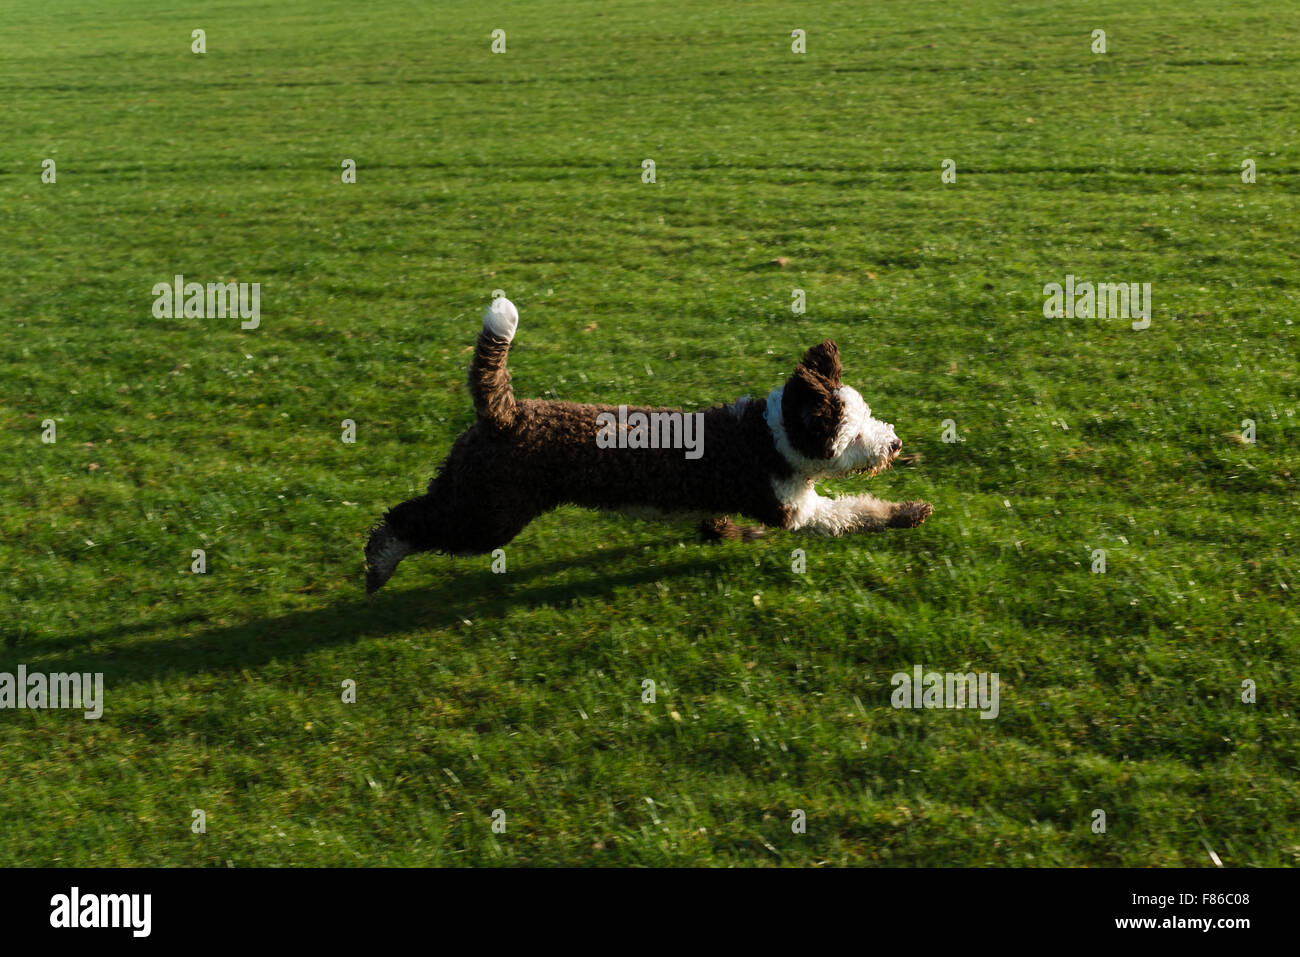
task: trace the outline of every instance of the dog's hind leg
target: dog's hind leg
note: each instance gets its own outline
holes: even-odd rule
[[[385,585],[405,556],[435,550],[455,557],[487,554],[513,540],[528,523],[546,509],[535,503],[496,489],[475,488],[469,489],[435,479],[428,492],[393,507],[371,531],[365,550],[368,592],[372,593]]]
[[[381,522],[370,530],[369,537],[365,549],[366,583],[367,593],[372,594],[386,583],[393,574],[401,560],[413,552],[410,546],[394,533],[385,522]]]
[[[404,558],[412,554],[434,550],[453,551],[456,519],[454,510],[448,507],[447,496],[438,494],[436,479],[429,492],[400,503],[387,511],[380,522],[371,531],[365,550],[368,592],[372,593],[385,584]]]
[[[399,563],[407,556],[432,548],[439,522],[443,517],[433,496],[427,493],[401,503],[388,510],[381,521],[371,529],[365,549],[365,559],[367,578],[367,593],[373,593],[385,584],[396,570]]]

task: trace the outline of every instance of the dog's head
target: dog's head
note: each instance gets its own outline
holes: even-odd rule
[[[784,386],[769,397],[766,414],[778,448],[798,473],[810,476],[836,476],[859,472],[877,473],[888,467],[902,448],[891,424],[873,418],[870,409],[857,391],[841,382],[842,369],[835,341],[827,340],[808,350]]]

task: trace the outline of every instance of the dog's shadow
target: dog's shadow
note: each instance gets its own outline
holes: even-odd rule
[[[441,574],[435,584],[402,590],[384,589],[369,599],[363,596],[324,607],[234,625],[203,628],[192,615],[144,624],[117,626],[56,641],[36,641],[6,648],[0,671],[14,672],[17,662],[25,663],[29,672],[102,672],[116,682],[149,681],[190,674],[214,673],[255,668],[274,660],[292,659],[329,646],[404,634],[413,630],[433,630],[503,617],[515,607],[563,606],[584,598],[610,597],[617,588],[643,585],[728,566],[714,547],[700,545],[682,560],[653,560],[640,545],[604,550],[585,558],[526,566],[498,576],[485,569],[466,571],[450,559],[432,559],[449,563],[438,569],[409,562],[402,568],[406,578]],[[153,640],[147,634],[196,622],[197,635]],[[634,570],[610,573],[606,570],[635,554],[646,554],[647,562]],[[456,641],[475,641],[473,629],[457,629]],[[560,582],[543,581],[559,571],[577,571]]]

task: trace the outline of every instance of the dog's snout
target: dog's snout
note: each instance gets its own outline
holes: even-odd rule
[[[892,453],[897,453],[902,447],[901,439],[895,438],[890,443],[889,448]]]

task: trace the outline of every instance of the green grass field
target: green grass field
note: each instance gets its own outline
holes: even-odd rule
[[[1049,3],[696,4],[287,2],[204,5],[59,1],[4,10],[0,155],[0,671],[104,672],[105,712],[0,710],[0,865],[1181,865],[1288,866],[1300,857],[1297,368],[1300,10],[1282,0]],[[499,287],[522,311],[511,363],[518,395],[698,407],[778,386],[806,346],[834,336],[852,383],[921,460],[875,479],[827,486],[935,503],[922,529],[835,541],[777,533],[756,544],[701,545],[692,530],[561,509],[509,544],[505,575],[484,559],[410,558],[373,602],[363,596],[362,543],[383,509],[419,491],[473,414],[463,380],[483,306]],[[1002,712],[894,710],[889,676],[914,667],[1000,674]],[[261,328],[244,332],[236,319],[154,318],[152,287],[180,272],[187,280],[261,282]],[[1152,321],[1043,317],[1044,284],[1083,279],[1152,283]],[[207,550],[207,574],[190,573],[195,548]]]

